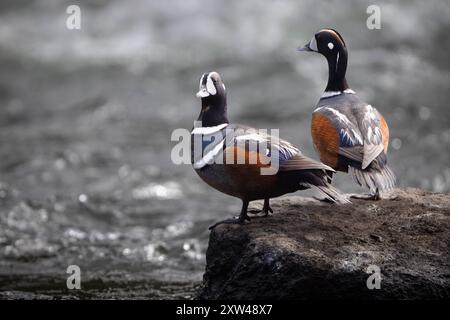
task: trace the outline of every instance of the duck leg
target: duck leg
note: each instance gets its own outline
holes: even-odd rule
[[[265,200],[264,198],[264,204],[262,210],[250,210],[249,212],[253,214],[264,213],[263,217],[264,216],[265,217],[269,215],[269,211],[271,213],[273,213],[273,209],[270,206],[270,198],[266,198]]]
[[[221,224],[241,224],[245,223],[246,220],[249,221],[251,220],[247,213],[249,202],[250,201],[244,200],[243,201],[241,212],[239,216],[237,217],[232,218],[223,220],[216,223],[210,226],[209,230],[215,229],[214,228]]]
[[[270,199],[268,198],[267,197],[264,201],[264,203],[262,211],[264,214],[264,216],[268,216],[269,214],[270,213],[268,212],[273,213],[273,209],[270,206]]]

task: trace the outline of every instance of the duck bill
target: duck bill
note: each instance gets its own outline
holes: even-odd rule
[[[307,43],[305,46],[297,48],[297,51],[304,52],[311,52],[313,51],[310,46],[310,43]]]
[[[207,88],[202,88],[196,93],[196,97],[199,98],[204,98],[209,96],[211,94],[205,89]]]

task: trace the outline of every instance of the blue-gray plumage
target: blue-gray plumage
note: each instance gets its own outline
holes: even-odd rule
[[[317,33],[307,45],[299,50],[318,52],[326,57],[329,67],[329,74],[328,83],[324,93],[318,103],[313,115],[311,125],[311,131],[314,145],[324,163],[339,171],[346,172],[350,171],[356,182],[369,188],[374,194],[374,199],[380,198],[378,191],[389,190],[395,186],[395,176],[387,164],[387,153],[389,134],[387,123],[379,111],[359,98],[354,91],[349,88],[345,77],[347,66],[348,55],[345,43],[341,35],[333,29],[323,29]]]

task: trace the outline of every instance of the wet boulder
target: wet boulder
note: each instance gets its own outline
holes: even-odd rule
[[[198,299],[328,299],[341,298],[364,299],[429,299],[450,297],[450,194],[437,194],[409,188],[394,190],[395,199],[375,201],[353,200],[352,204],[339,206],[324,203],[308,198],[293,196],[272,200],[272,207],[275,213],[267,218],[257,216],[245,225],[220,225],[211,232],[206,258],[207,263],[202,287]]]

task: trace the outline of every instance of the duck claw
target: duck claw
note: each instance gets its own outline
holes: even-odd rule
[[[315,196],[313,198],[321,202],[332,203],[334,203],[334,201],[333,201],[329,198],[323,197],[323,198]]]
[[[238,216],[240,217],[235,217],[223,220],[216,223],[210,226],[208,229],[211,230],[218,226],[218,225],[225,224],[244,224],[246,220],[247,221],[251,221],[251,218],[248,216]]]

